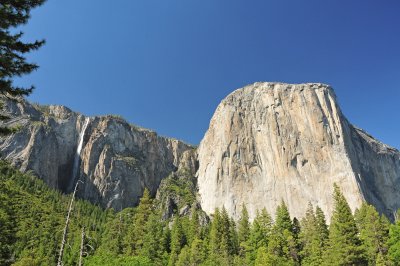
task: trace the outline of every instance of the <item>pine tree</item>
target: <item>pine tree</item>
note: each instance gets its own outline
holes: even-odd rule
[[[180,252],[180,253],[176,262],[175,266],[185,266],[190,265],[190,256],[191,258],[190,249],[189,250],[188,246],[184,246]]]
[[[109,219],[106,224],[102,239],[102,244],[99,249],[101,252],[112,255],[118,255],[122,254],[123,250],[123,237],[125,234],[126,226],[123,220],[123,213],[121,212],[116,215],[113,212],[113,215],[109,217]]]
[[[163,228],[164,226],[160,219],[160,215],[155,213],[150,215],[145,227],[145,234],[143,240],[143,244],[142,249],[138,250],[138,255],[149,258],[156,264],[162,264],[163,256],[166,251],[163,244]]]
[[[235,224],[232,225],[231,221],[231,220],[225,207],[223,207],[221,211],[221,221],[219,230],[220,232],[221,237],[220,250],[220,255],[224,264],[226,264],[226,263],[230,265],[232,264],[232,258],[234,250],[237,245],[232,237],[232,226],[235,228]]]
[[[268,240],[271,233],[272,227],[272,218],[268,213],[265,208],[261,212],[257,212],[256,216],[251,226],[250,234],[248,242],[248,255],[247,262],[249,263],[255,261],[260,247],[264,247],[266,253],[266,249],[268,245]]]
[[[24,32],[12,33],[11,30],[19,26],[27,23],[30,17],[30,13],[32,9],[43,4],[45,0],[21,0],[17,1],[9,0],[3,0],[0,4],[0,93],[1,95],[13,100],[17,100],[18,97],[28,95],[32,92],[33,87],[27,88],[18,87],[13,85],[13,78],[22,76],[30,73],[39,67],[35,64],[26,62],[25,54],[38,49],[44,44],[44,40],[38,41],[31,43],[26,43],[21,40]],[[12,129],[2,126],[0,129],[0,134],[7,134],[13,131]],[[2,113],[0,116],[0,122],[8,119],[7,114]],[[4,103],[0,101],[0,110],[2,110]]]
[[[202,240],[196,238],[192,241],[190,251],[190,265],[197,266],[202,264],[206,259],[206,252],[204,248],[204,244]]]
[[[229,253],[230,255],[234,255],[238,254],[239,250],[239,240],[238,233],[236,229],[236,224],[233,218],[231,218],[229,224],[229,236],[230,242]]]
[[[350,208],[345,198],[336,184],[335,183],[333,196],[334,200],[334,209],[329,230],[329,238],[327,250],[324,257],[326,265],[361,265],[366,264],[366,262],[361,245],[361,242],[358,236],[358,232],[356,224]]]
[[[271,265],[269,259],[268,261],[267,248],[263,246],[257,250],[256,257],[254,265],[256,266],[260,266]]]
[[[395,224],[390,225],[389,235],[388,246],[389,244],[388,256],[390,260],[393,264],[397,266],[400,265],[400,220],[397,220]]]
[[[329,232],[325,216],[322,210],[318,205],[316,208],[315,214],[317,230],[319,238],[320,247],[323,251],[329,238]]]
[[[356,211],[355,216],[360,235],[360,239],[362,242],[363,249],[365,250],[369,265],[373,265],[376,261],[379,254],[381,254],[380,260],[382,260],[386,257],[387,249],[387,244],[389,229],[388,224],[384,222],[383,218],[380,217],[378,213],[373,206],[363,203],[359,210]]]
[[[199,221],[199,211],[196,206],[195,204],[191,209],[191,214],[188,232],[188,244],[190,245],[194,239],[196,239],[200,238],[201,230],[201,229]]]
[[[209,241],[208,245],[209,255],[208,253],[209,260],[213,261],[218,257],[220,244],[221,236],[220,232],[221,222],[221,217],[220,212],[218,208],[216,208],[212,217],[211,228],[210,227],[209,237]]]
[[[275,223],[273,227],[272,233],[268,243],[267,254],[267,260],[269,264],[274,265],[295,265],[299,263],[299,259],[297,247],[298,245],[294,233],[294,227],[287,208],[286,204],[282,201],[280,205],[277,207]]]
[[[305,216],[301,222],[301,232],[299,237],[301,243],[301,247],[302,265],[321,265],[323,261],[323,255],[325,243],[328,237],[328,233],[324,215],[321,209],[317,207],[317,216],[314,212],[314,209],[311,203],[309,203]]]
[[[149,190],[146,188],[141,199],[139,204],[136,209],[136,212],[133,218],[133,223],[129,224],[128,232],[124,240],[124,253],[128,255],[137,255],[143,246],[143,241],[145,233],[146,233],[145,226],[150,216],[153,212],[153,203],[150,194]]]
[[[245,255],[245,253],[248,248],[247,246],[247,242],[249,238],[250,234],[250,228],[249,215],[246,207],[243,205],[242,207],[241,216],[238,222],[238,238],[240,250],[239,253],[243,258]]]
[[[174,222],[171,233],[171,239],[170,248],[171,252],[170,257],[168,264],[168,265],[173,266],[177,262],[178,258],[179,255],[182,248],[186,243],[186,241],[181,222],[179,216],[177,215],[174,220]]]
[[[313,206],[310,201],[309,203],[304,217],[301,221],[301,227],[300,240],[302,249],[301,254],[302,258],[302,263],[305,265],[320,265],[318,264],[314,264],[315,259],[312,257],[315,253],[315,244],[319,242],[316,241],[317,238],[316,233],[317,235],[316,226],[316,219]]]
[[[233,240],[231,237],[231,225],[229,217],[225,208],[223,206],[222,210],[216,209],[214,213],[210,231],[209,236],[209,250],[208,263],[211,265],[228,265],[232,264],[232,257],[231,251],[234,245]]]
[[[250,229],[249,215],[247,209],[245,205],[243,205],[240,218],[238,224],[238,234],[239,242],[242,243],[246,242],[248,240]]]
[[[15,229],[14,225],[15,221],[13,217],[12,208],[12,203],[6,195],[11,192],[2,192],[7,189],[6,184],[0,181],[0,265],[8,265],[10,264],[13,251],[13,245],[15,241]]]

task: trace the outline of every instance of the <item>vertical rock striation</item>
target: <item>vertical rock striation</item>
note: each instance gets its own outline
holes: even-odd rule
[[[6,109],[13,119],[7,124],[21,127],[18,132],[0,139],[1,156],[23,171],[32,171],[41,178],[51,187],[70,193],[74,183],[79,177],[84,183],[78,192],[78,196],[103,206],[118,209],[136,205],[146,186],[155,195],[162,178],[166,177],[180,167],[190,169],[193,173],[195,166],[195,156],[193,152],[193,147],[177,140],[158,136],[155,132],[134,126],[115,116],[93,117],[89,119],[62,106],[46,106],[34,105],[22,100],[18,103],[6,101]],[[75,164],[78,168],[73,170]],[[78,148],[80,154],[76,154]]]
[[[365,200],[376,206],[378,210],[391,217],[400,206],[400,152],[379,142],[361,130],[351,125],[343,115],[337,104],[336,97],[331,87],[321,84],[256,83],[235,91],[225,98],[218,107],[212,119],[208,130],[198,149],[199,168],[197,174],[202,208],[208,213],[212,213],[216,207],[224,206],[232,216],[238,218],[242,204],[246,205],[251,217],[255,217],[256,211],[265,207],[270,213],[274,213],[278,204],[283,200],[287,203],[291,214],[297,217],[304,215],[308,202],[318,205],[329,215],[333,207],[332,193],[334,182],[339,185],[353,210]]]
[[[22,100],[18,103],[6,101],[6,109],[12,118],[7,124],[21,126],[20,130],[12,135],[0,138],[1,156],[23,171],[33,171],[50,186],[69,193],[76,177],[84,181],[77,195],[103,206],[118,209],[136,205],[145,187],[155,195],[162,179],[170,175],[161,189],[168,192],[168,181],[189,184],[191,193],[197,183],[202,209],[209,214],[216,208],[223,206],[237,219],[244,203],[251,217],[255,217],[256,211],[265,207],[270,213],[274,213],[277,206],[282,200],[286,202],[292,215],[301,218],[309,202],[319,205],[328,216],[333,208],[332,191],[334,182],[339,185],[353,210],[365,200],[392,219],[395,212],[400,206],[400,154],[397,150],[379,142],[362,130],[351,125],[343,115],[338,105],[332,88],[322,84],[255,83],[233,92],[222,101],[211,120],[209,128],[197,151],[191,146],[177,140],[158,136],[155,132],[134,126],[116,116],[86,117],[61,106],[39,106]],[[166,192],[165,201],[169,208],[169,215],[174,206],[182,205],[184,197],[176,197]],[[196,173],[197,179],[182,180]]]

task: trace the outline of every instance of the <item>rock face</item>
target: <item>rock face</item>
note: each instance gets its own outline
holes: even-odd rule
[[[177,140],[158,136],[155,132],[134,126],[116,116],[86,117],[61,106],[46,106],[34,105],[22,100],[18,103],[6,101],[6,109],[12,118],[7,124],[21,126],[20,130],[12,135],[0,138],[1,156],[23,171],[31,170],[50,186],[66,193],[70,193],[78,178],[85,182],[79,186],[78,195],[100,205],[117,209],[136,205],[146,186],[154,196],[163,178],[169,177],[163,181],[158,196],[165,206],[165,217],[169,217],[175,213],[186,212],[200,200],[201,206],[206,213],[213,213],[215,208],[224,206],[233,217],[238,218],[243,204],[247,207],[251,218],[264,206],[272,215],[282,200],[286,202],[292,215],[300,218],[304,215],[308,202],[320,206],[329,217],[333,207],[332,193],[334,182],[339,185],[353,210],[364,201],[371,203],[382,213],[393,219],[393,215],[400,206],[400,152],[379,142],[362,130],[351,125],[340,111],[332,88],[322,84],[307,84],[255,83],[232,93],[219,105],[211,121],[210,126],[197,151],[191,146]],[[197,186],[200,199],[195,199]],[[196,175],[197,180],[184,177]]]
[[[146,186],[154,196],[162,179],[180,168],[186,168],[193,172],[195,171],[195,155],[191,146],[177,140],[158,136],[155,132],[131,125],[122,119],[114,116],[94,117],[87,118],[62,106],[45,106],[33,105],[23,100],[18,103],[7,101],[6,108],[12,119],[8,124],[22,127],[17,133],[0,139],[1,156],[23,171],[31,170],[46,182],[50,187],[59,189],[67,193],[71,192],[74,184],[79,177],[84,183],[80,187],[78,195],[83,198],[106,207],[112,207],[118,210],[125,207],[136,205]],[[82,133],[82,149],[79,155],[77,175],[73,175],[73,166],[79,140]],[[86,119],[88,119],[87,127],[84,127]]]
[[[197,174],[202,209],[208,213],[212,213],[216,207],[224,206],[231,215],[238,219],[243,203],[253,219],[257,210],[265,207],[272,215],[281,201],[285,201],[292,216],[303,217],[308,202],[320,206],[328,216],[333,208],[332,192],[334,182],[340,187],[353,210],[359,206],[364,200],[376,206],[378,210],[392,218],[394,213],[400,206],[400,155],[399,151],[379,142],[363,131],[351,125],[343,115],[337,103],[335,94],[329,86],[321,84],[308,84],[256,83],[235,91],[225,98],[218,107],[212,119],[208,130],[198,149],[199,168]]]

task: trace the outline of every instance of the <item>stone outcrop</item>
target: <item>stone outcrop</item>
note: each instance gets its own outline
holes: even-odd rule
[[[286,202],[292,216],[300,217],[304,215],[308,202],[320,206],[329,217],[333,207],[332,193],[334,182],[340,187],[353,210],[359,206],[364,200],[376,206],[379,211],[393,218],[393,214],[400,206],[400,154],[397,150],[379,142],[363,131],[350,124],[341,112],[332,88],[322,84],[256,83],[235,91],[225,98],[218,107],[212,119],[208,130],[198,149],[199,170],[197,174],[202,209],[208,213],[212,213],[216,207],[224,206],[231,215],[238,219],[242,205],[246,205],[251,217],[255,216],[257,210],[265,208],[273,214],[277,206],[282,200]]]
[[[215,208],[224,206],[233,217],[239,218],[242,205],[246,205],[251,218],[264,206],[272,215],[282,200],[286,202],[292,215],[301,219],[309,202],[322,208],[328,219],[333,207],[332,192],[334,183],[339,185],[353,210],[364,201],[371,203],[382,213],[393,219],[393,215],[400,206],[400,152],[378,141],[362,130],[351,125],[341,112],[332,88],[322,84],[255,83],[233,92],[222,101],[211,120],[209,128],[197,151],[191,146],[177,140],[158,136],[155,132],[132,125],[117,116],[86,117],[63,106],[40,106],[22,100],[18,103],[6,101],[6,109],[12,118],[7,124],[20,126],[20,130],[9,136],[0,138],[1,156],[23,171],[32,171],[52,187],[69,194],[78,178],[84,182],[80,187],[77,195],[100,205],[117,209],[136,205],[146,186],[154,196],[159,188],[158,196],[165,218],[180,214],[187,214],[193,206],[198,206],[198,200],[205,213],[212,214]],[[77,176],[73,172],[79,142],[83,147],[78,155]]]
[[[132,125],[117,116],[90,117],[86,129],[83,133],[82,149],[79,155],[79,168],[77,176],[73,176],[72,169],[80,135],[83,130],[86,117],[61,106],[46,106],[34,105],[22,100],[18,103],[6,101],[6,109],[12,118],[7,124],[16,125],[21,128],[14,134],[0,139],[1,156],[23,171],[32,171],[41,178],[51,187],[69,193],[78,178],[84,181],[77,194],[83,198],[106,207],[111,207],[118,209],[136,205],[146,186],[154,196],[162,179],[180,168],[187,168],[194,173],[196,160],[193,147],[177,140],[158,136],[155,132]]]

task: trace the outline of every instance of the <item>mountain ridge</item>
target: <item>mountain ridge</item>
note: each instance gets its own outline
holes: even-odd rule
[[[279,82],[256,82],[234,91],[222,100],[210,121],[210,126],[198,148],[176,139],[160,136],[154,131],[137,126],[118,116],[112,115],[90,117],[90,121],[83,135],[83,146],[80,155],[79,178],[85,181],[85,187],[78,192],[78,196],[103,206],[118,209],[136,205],[146,186],[154,197],[162,179],[183,168],[198,179],[198,200],[209,215],[216,208],[226,207],[230,215],[237,218],[242,204],[247,204],[252,219],[258,209],[266,207],[271,214],[281,199],[287,202],[290,210],[295,216],[302,215],[305,209],[295,204],[307,206],[304,198],[322,207],[327,214],[332,211],[331,196],[333,186],[327,175],[337,176],[338,183],[343,182],[341,187],[353,210],[366,200],[376,206],[378,210],[393,219],[400,188],[395,184],[400,178],[400,154],[398,150],[377,140],[363,130],[352,125],[340,110],[335,92],[331,86],[321,83],[290,84]],[[0,150],[6,159],[23,171],[32,170],[50,186],[68,193],[64,182],[71,181],[72,159],[78,143],[78,139],[86,116],[61,105],[39,106],[23,100],[19,103],[7,101],[6,108],[12,116],[10,125],[20,124],[21,131],[0,140]],[[258,195],[266,194],[265,189],[276,196],[268,199]],[[389,171],[379,168],[379,164],[385,165]],[[221,136],[214,139],[214,134],[209,132],[217,132]],[[324,176],[323,180],[315,179],[317,175]],[[221,170],[206,169],[214,166]],[[310,181],[320,185],[309,185]],[[269,169],[276,174],[272,174],[265,169]],[[391,192],[386,196],[385,189]],[[383,176],[381,181],[378,174]]]

